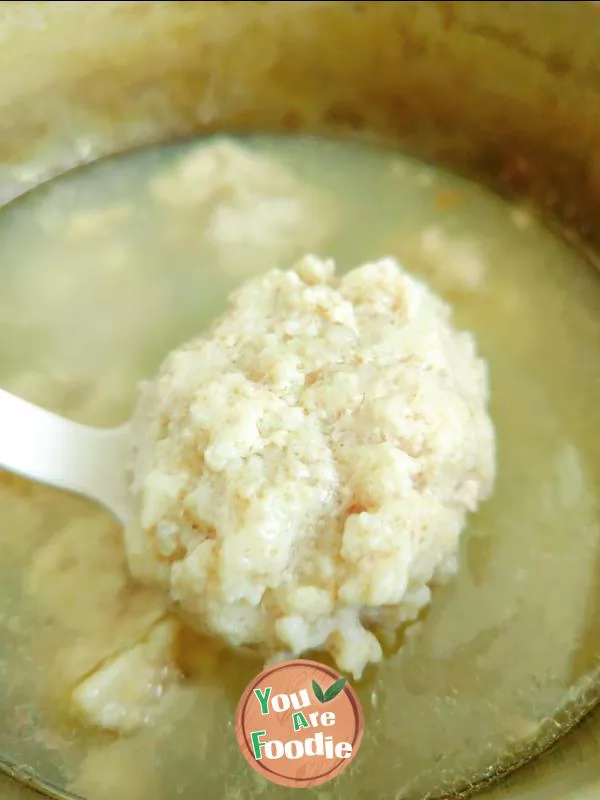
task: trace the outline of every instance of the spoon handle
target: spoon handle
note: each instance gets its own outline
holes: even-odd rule
[[[0,467],[23,477],[92,498],[103,504],[123,522],[127,519],[129,502],[127,488],[126,469],[129,452],[128,426],[111,429],[92,428],[63,418],[0,389]]]

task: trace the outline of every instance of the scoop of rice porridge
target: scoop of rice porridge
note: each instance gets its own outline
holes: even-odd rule
[[[454,329],[450,307],[391,258],[366,264],[338,278],[333,262],[306,255],[292,270],[272,270],[244,284],[231,296],[227,310],[207,334],[170,353],[155,379],[142,385],[134,421],[133,492],[138,513],[126,532],[127,559],[135,578],[162,587],[167,596],[197,628],[221,638],[234,647],[251,647],[270,659],[290,658],[312,649],[329,651],[340,669],[359,677],[367,665],[383,657],[377,629],[406,626],[430,602],[431,586],[456,572],[459,541],[467,517],[491,493],[495,468],[495,436],[488,410],[488,373],[471,334]]]

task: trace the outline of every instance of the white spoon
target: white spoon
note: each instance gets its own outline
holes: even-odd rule
[[[124,524],[129,520],[130,508],[126,471],[129,455],[129,425],[111,429],[89,427],[63,418],[0,389],[0,468],[32,480],[82,495],[100,502]]]

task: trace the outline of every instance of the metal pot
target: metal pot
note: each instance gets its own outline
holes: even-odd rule
[[[600,228],[595,225],[600,199],[600,11],[594,3],[488,2],[432,2],[210,2],[2,3],[0,9],[0,201],[5,202],[66,169],[110,153],[212,130],[308,131],[343,136],[367,136],[390,141],[484,181],[505,195],[532,201],[593,256],[600,242]],[[529,800],[581,800],[599,796],[600,780],[594,757],[600,717],[592,715],[552,751],[482,793],[481,797]],[[29,793],[5,784],[2,796],[25,798]],[[32,778],[21,772],[16,776],[30,783]]]

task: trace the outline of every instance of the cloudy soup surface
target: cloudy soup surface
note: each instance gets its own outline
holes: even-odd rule
[[[206,330],[237,286],[276,267],[288,269],[306,252],[335,260],[338,274],[389,256],[451,304],[455,327],[472,332],[490,375],[490,412],[497,433],[497,472],[493,494],[470,519],[461,540],[457,575],[434,591],[430,607],[401,641],[383,642],[383,660],[369,664],[355,684],[365,712],[365,736],[358,755],[339,779],[307,792],[314,798],[415,797],[451,791],[549,735],[565,704],[575,704],[600,665],[600,438],[600,278],[591,267],[526,208],[512,206],[464,179],[384,148],[306,138],[257,136],[243,139],[209,139],[142,151],[97,163],[52,181],[0,211],[0,386],[70,418],[90,425],[119,425],[134,413],[138,381],[154,376],[169,351]],[[265,783],[243,762],[234,733],[235,707],[247,683],[263,667],[263,660],[231,650],[214,637],[172,630],[163,615],[163,593],[132,580],[118,523],[92,503],[0,473],[0,753],[44,778],[91,800],[193,800],[201,786],[205,796],[230,800],[287,796],[286,790]],[[129,687],[140,709],[125,720],[80,713],[75,690],[100,667],[124,653],[143,672],[145,685]],[[168,647],[180,668],[176,675],[152,655]],[[217,147],[214,161],[197,157]]]

